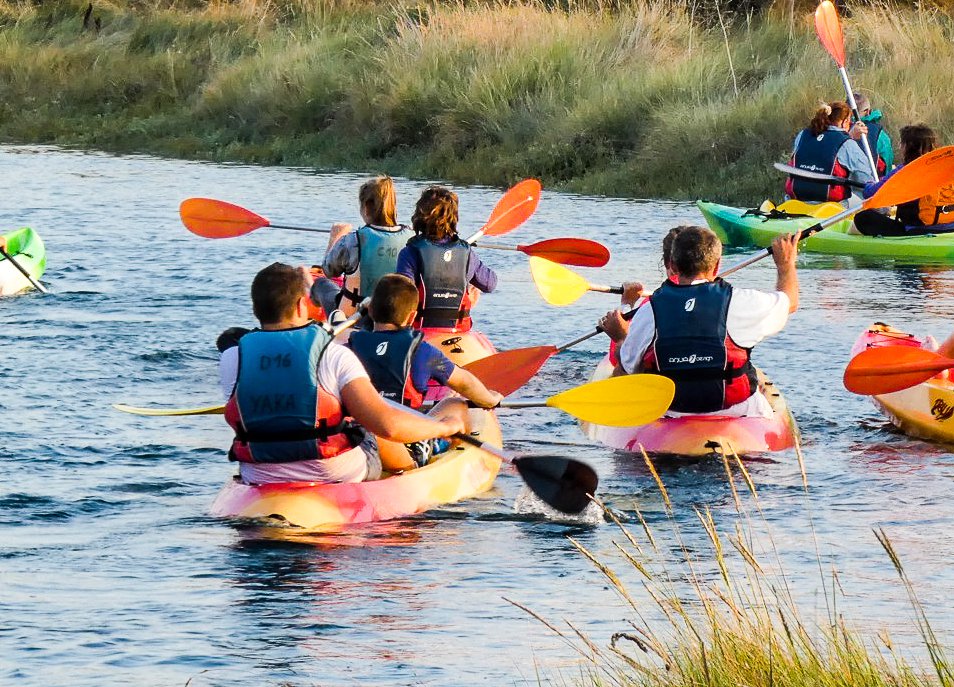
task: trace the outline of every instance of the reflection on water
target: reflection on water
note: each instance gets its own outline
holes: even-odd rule
[[[109,403],[201,405],[218,400],[214,340],[224,326],[252,324],[247,295],[251,275],[274,259],[309,265],[321,259],[324,238],[269,229],[225,242],[198,239],[180,227],[175,208],[188,195],[231,199],[278,221],[304,225],[353,220],[360,176],[61,152],[53,149],[0,147],[0,209],[8,225],[29,224],[40,231],[48,245],[50,297],[33,294],[0,300],[0,415],[4,469],[0,500],[0,683],[31,686],[119,684],[266,685],[534,685],[557,670],[570,682],[580,674],[576,656],[508,598],[556,621],[567,619],[604,645],[634,615],[567,539],[568,534],[600,560],[617,561],[618,530],[594,509],[581,522],[553,523],[531,507],[517,475],[505,470],[487,496],[402,521],[324,535],[213,520],[204,513],[232,468],[223,457],[230,435],[220,417],[139,418],[110,411]],[[864,627],[891,626],[901,648],[918,645],[905,595],[870,530],[883,527],[892,539],[942,639],[949,638],[954,618],[950,605],[954,452],[897,434],[869,403],[841,389],[841,373],[857,333],[874,319],[940,338],[954,322],[954,272],[807,254],[801,258],[802,308],[782,335],[756,349],[755,358],[785,392],[803,433],[809,491],[791,453],[746,462],[761,508],[753,538],[779,557],[808,618],[825,621],[825,602],[814,553],[816,540],[824,571],[837,564],[847,596],[838,607]],[[567,416],[546,408],[500,413],[508,446],[518,453],[562,453],[591,462],[601,473],[600,497],[649,552],[641,514],[663,556],[708,551],[708,536],[695,513],[708,509],[719,526],[730,531],[740,520],[725,468],[720,461],[655,462],[666,486],[677,538],[664,500],[642,459],[591,445]],[[615,253],[610,266],[586,274],[601,283],[662,281],[658,243],[669,226],[700,220],[693,205],[545,194],[536,216],[513,236],[522,243],[573,234],[606,241]],[[481,256],[501,274],[502,292],[481,299],[476,322],[501,349],[568,341],[588,330],[616,299],[594,292],[561,311],[542,304],[529,281],[524,255],[485,251]],[[543,397],[587,379],[606,343],[596,339],[555,357],[525,389],[526,397]],[[461,188],[463,231],[479,227],[501,192]],[[765,260],[734,276],[735,284],[770,289],[776,277]],[[404,220],[424,182],[399,181],[399,211]],[[615,570],[638,600],[642,584],[637,571],[620,564]],[[736,492],[749,510],[755,505],[734,468]],[[702,577],[717,572],[704,556],[697,568]]]

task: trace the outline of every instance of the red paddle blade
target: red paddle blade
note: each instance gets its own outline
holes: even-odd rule
[[[478,377],[486,387],[503,395],[508,396],[523,386],[532,378],[548,359],[557,353],[558,349],[553,346],[539,346],[501,352],[472,362],[462,368]]]
[[[520,245],[517,249],[529,256],[540,257],[559,264],[587,267],[604,267],[610,259],[610,252],[605,246],[595,241],[576,238],[556,238],[541,241],[528,245]]]
[[[867,209],[893,206],[925,196],[942,187],[954,183],[954,146],[947,146],[930,152],[905,165],[898,171],[888,178],[877,192],[863,203],[863,207]]]
[[[854,357],[849,363],[844,374],[844,384],[846,389],[854,393],[864,395],[877,395],[895,392],[917,385],[931,378],[939,372],[954,366],[954,359],[949,359],[927,350],[909,346],[886,346],[866,350]]]
[[[193,233],[203,237],[215,239],[237,237],[263,227],[269,226],[269,220],[244,208],[227,202],[206,198],[188,198],[180,204],[180,216],[185,227]]]
[[[509,189],[495,206],[487,222],[480,230],[484,236],[497,236],[510,232],[526,221],[535,211],[539,202],[542,189],[540,182],[534,179],[526,179]]]
[[[843,33],[837,11],[833,3],[828,0],[824,0],[817,8],[815,14],[815,25],[817,34],[821,43],[839,67],[844,68],[846,61]]]

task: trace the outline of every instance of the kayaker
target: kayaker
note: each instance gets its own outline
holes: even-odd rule
[[[341,304],[343,299],[347,301],[345,311],[348,315],[370,293],[381,276],[395,271],[399,252],[415,234],[410,227],[398,223],[396,219],[396,193],[393,181],[389,176],[379,176],[365,182],[359,189],[359,209],[364,225],[354,232],[351,225],[340,223],[333,225],[327,251],[322,264],[323,275],[330,280],[340,277],[359,276],[358,284],[354,284],[355,279],[347,279],[341,290],[331,282],[319,278],[314,283],[311,293],[313,300],[320,303],[326,312],[330,313]]]
[[[457,235],[458,211],[458,196],[445,187],[431,186],[423,191],[412,217],[412,225],[415,235],[399,254],[396,272],[410,278],[416,285],[419,293],[418,314],[414,324],[415,328],[439,328],[459,332],[469,331],[472,326],[470,312],[480,292],[493,292],[497,284],[497,274],[484,264],[468,244]]]
[[[1,236],[0,237],[0,249],[7,253],[7,241],[5,237]]]
[[[800,169],[866,183],[874,180],[868,160],[859,142],[868,132],[864,122],[851,123],[851,110],[846,103],[838,101],[828,104],[823,104],[816,112],[808,127],[795,137],[790,165]],[[787,198],[810,202],[845,202],[856,205],[861,201],[851,195],[851,187],[789,176],[785,188]]]
[[[667,279],[649,298],[649,307],[640,307],[630,323],[625,323],[619,310],[608,312],[598,324],[620,347],[620,361],[614,374],[655,372],[672,378],[676,384],[676,394],[669,414],[709,414],[772,417],[772,407],[759,389],[755,369],[750,360],[751,349],[765,338],[780,332],[798,305],[798,283],[795,265],[798,244],[794,235],[778,236],[771,246],[777,269],[776,291],[772,292],[733,288],[727,281],[716,278],[722,251],[718,237],[709,229],[694,226],[684,228],[673,241],[672,264],[677,280]]]
[[[854,223],[859,233],[871,236],[913,236],[954,232],[954,185],[947,185],[931,194],[898,206],[894,218],[875,210],[862,211],[855,216]],[[904,126],[900,131],[900,142],[902,166],[934,150],[937,146],[937,136],[931,128],[924,124]],[[868,184],[863,191],[864,198],[871,197],[883,183],[902,167],[898,167],[890,172],[878,183]]]
[[[221,379],[232,381],[224,417],[237,433],[228,457],[240,462],[240,476],[246,483],[295,482],[355,482],[379,478],[383,469],[393,469],[378,451],[375,435],[394,442],[411,443],[468,431],[467,405],[462,399],[445,399],[426,416],[405,412],[384,400],[373,387],[364,368],[351,350],[333,342],[330,332],[307,319],[307,279],[303,270],[276,262],[256,274],[251,290],[253,310],[261,326],[239,338],[237,345],[225,349],[220,359]]]
[[[866,138],[868,138],[869,146],[874,155],[879,178],[884,176],[894,166],[894,156],[891,139],[882,123],[883,114],[880,109],[873,110],[869,99],[866,95],[859,93],[853,93],[862,122],[867,126]]]
[[[417,288],[409,278],[398,274],[390,274],[380,278],[372,294],[369,313],[374,324],[373,331],[354,331],[350,336],[349,345],[366,369],[374,386],[383,397],[416,408],[421,407],[430,382],[449,387],[476,406],[489,409],[498,405],[503,398],[501,394],[487,389],[479,379],[469,372],[458,367],[439,350],[424,340],[422,333],[411,328],[417,314],[418,296]],[[425,465],[430,456],[446,449],[447,440],[441,439],[428,442],[418,442],[407,447],[396,443],[393,448],[395,465],[403,456],[406,467],[412,467],[411,458],[418,465]],[[381,452],[385,451],[384,441],[379,441]]]

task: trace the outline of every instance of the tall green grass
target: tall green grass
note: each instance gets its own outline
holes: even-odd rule
[[[734,17],[725,43],[720,26],[706,28],[685,4],[660,0],[612,5],[529,2],[335,2],[331,0],[154,1],[94,0],[92,17],[84,28],[85,0],[31,3],[0,0],[0,140],[153,152],[188,157],[371,170],[501,185],[526,176],[539,176],[550,187],[623,196],[721,199],[751,203],[779,193],[781,181],[769,164],[784,157],[795,132],[808,121],[819,99],[844,97],[835,70],[814,35],[809,15],[770,10],[757,18]],[[941,10],[856,6],[846,24],[852,77],[887,114],[888,130],[922,119],[937,128],[945,141],[954,139],[954,103],[948,82],[954,65],[954,18]]]
[[[612,566],[574,539],[570,541],[593,564],[628,605],[634,618],[605,644],[595,641],[569,622],[562,628],[516,602],[511,602],[545,624],[577,653],[585,684],[603,687],[946,687],[954,685],[954,670],[887,535],[881,529],[875,533],[912,603],[915,624],[923,640],[927,664],[911,664],[910,653],[899,650],[885,629],[871,638],[852,626],[839,605],[843,592],[837,571],[827,572],[815,541],[797,542],[807,551],[815,550],[827,613],[803,608],[785,571],[769,524],[762,511],[756,487],[741,461],[732,454],[722,459],[738,517],[732,528],[722,529],[708,509],[700,508],[694,512],[705,536],[686,539],[674,515],[665,486],[648,457],[643,456],[658,486],[667,517],[653,526],[637,511],[638,525],[627,528],[607,509],[620,532],[617,567]],[[637,592],[626,581],[635,577],[640,588]]]

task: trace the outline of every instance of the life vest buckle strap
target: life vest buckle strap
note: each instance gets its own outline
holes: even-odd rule
[[[339,304],[346,297],[354,307],[358,305],[364,300],[359,293],[346,287],[343,286],[339,294]]]

